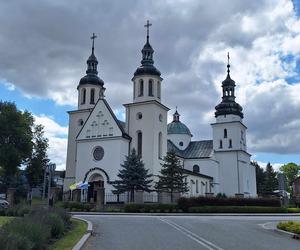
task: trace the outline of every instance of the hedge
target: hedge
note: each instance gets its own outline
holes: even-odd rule
[[[177,208],[177,205],[171,204],[127,204],[124,206],[124,210],[125,212],[140,213],[162,213],[179,212],[183,212]]]
[[[203,206],[199,207],[190,207],[187,212],[194,213],[286,213],[288,209],[281,207],[267,207],[259,206],[261,207],[253,206]]]
[[[39,250],[47,249],[50,242],[54,239],[61,237],[66,230],[70,228],[70,217],[67,213],[60,209],[36,209],[31,211],[24,217],[18,217],[7,223],[0,228],[0,235],[1,249],[17,250],[21,249],[26,250],[28,249]]]
[[[279,229],[293,233],[300,234],[300,223],[299,221],[295,222],[297,221],[289,221],[287,222],[282,222],[278,223],[277,228]]]
[[[88,212],[92,210],[92,208],[93,208],[91,204],[87,203],[73,202],[64,202],[63,201],[62,206],[64,209],[68,209],[70,211],[84,211]]]
[[[211,206],[253,206],[274,207],[279,207],[281,206],[280,201],[279,199],[263,198],[233,198],[235,197],[229,198],[207,197],[193,197],[189,198],[181,197],[178,201],[178,208],[182,209],[183,211],[187,212],[190,207]]]

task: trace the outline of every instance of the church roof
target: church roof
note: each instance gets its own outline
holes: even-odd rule
[[[174,121],[170,123],[167,126],[167,133],[170,134],[186,134],[191,135],[191,133],[188,127],[183,123],[179,121]]]
[[[175,152],[178,156],[186,159],[205,158],[209,158],[211,155],[213,151],[213,141],[211,140],[196,141],[192,141],[185,150],[181,150],[176,147],[171,140],[168,140],[167,146],[167,150],[170,151],[175,151]]]

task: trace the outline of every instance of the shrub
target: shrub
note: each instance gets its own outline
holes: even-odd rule
[[[235,197],[229,198],[207,197],[193,197],[189,198],[181,197],[178,201],[178,207],[183,210],[187,212],[190,207],[211,206],[254,206],[275,207],[280,207],[280,200],[278,199],[266,198],[233,198]]]
[[[190,207],[187,212],[194,213],[284,213],[288,210],[286,208],[278,207],[265,207],[259,206],[261,207],[251,206],[203,206],[199,207]]]
[[[87,203],[73,202],[63,202],[61,206],[66,209],[67,209],[71,211],[88,211],[88,212],[92,209],[92,205]]]
[[[54,238],[59,238],[64,232],[65,228],[64,223],[60,216],[58,214],[54,213],[49,213],[51,214],[48,214],[46,223],[50,226],[51,237]]]
[[[300,208],[287,208],[288,213],[300,213]]]
[[[2,249],[15,249],[11,247],[11,241],[15,241],[13,244],[16,249],[26,249],[41,250],[46,249],[46,245],[49,237],[50,237],[50,233],[49,228],[38,221],[33,220],[30,218],[25,218],[23,219],[17,218],[6,224],[1,228],[0,233],[0,240]]]
[[[145,213],[154,212],[158,213],[163,212],[169,212],[177,209],[177,206],[173,204],[126,204],[124,208],[125,213],[126,212],[130,212],[141,213],[141,212]]]
[[[295,222],[297,221],[289,221],[287,222],[282,222],[278,223],[277,228],[282,230],[298,234],[300,234],[300,223],[299,221]]]

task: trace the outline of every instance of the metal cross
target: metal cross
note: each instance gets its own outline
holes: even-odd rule
[[[153,25],[148,21],[150,20],[147,20],[147,23],[143,26],[147,28],[147,39],[149,36],[149,27]]]
[[[96,33],[93,33],[92,37],[89,38],[93,40],[92,45],[92,50],[94,53],[94,40],[98,37],[94,34]]]
[[[229,57],[229,53],[228,51],[227,57],[228,61],[228,65],[229,65],[230,55]]]

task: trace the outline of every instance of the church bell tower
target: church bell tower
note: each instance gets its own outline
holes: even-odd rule
[[[142,50],[142,56],[141,65],[136,70],[132,79],[133,87],[133,103],[125,104],[126,110],[126,125],[127,133],[131,136],[132,140],[130,145],[130,149],[135,148],[137,152],[145,164],[145,167],[150,170],[149,173],[156,175],[159,173],[161,166],[162,158],[166,155],[167,149],[167,113],[169,109],[161,103],[161,84],[162,80],[160,71],[155,67],[153,57],[154,51],[149,41],[149,29],[151,25],[148,20],[145,26],[147,30],[146,42]]]

